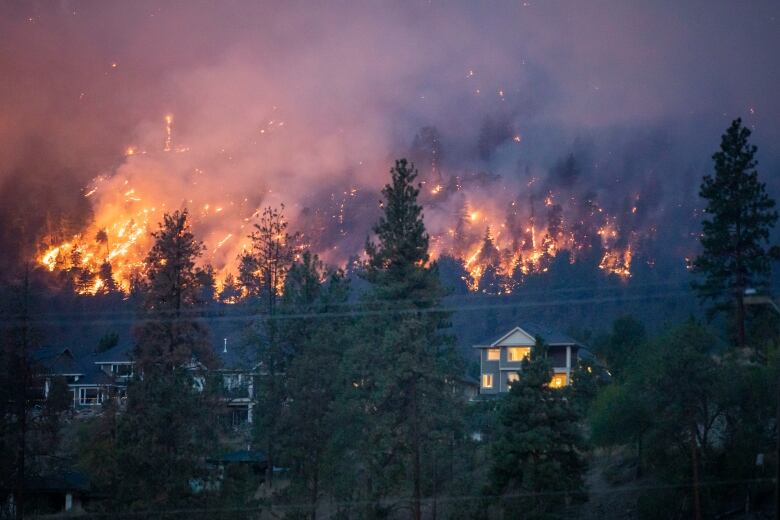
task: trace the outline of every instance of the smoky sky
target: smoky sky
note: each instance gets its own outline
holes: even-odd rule
[[[643,219],[662,221],[672,208],[696,198],[698,180],[708,169],[720,135],[734,118],[743,117],[759,147],[760,173],[774,195],[779,192],[780,88],[780,6],[775,2],[539,2],[378,2],[230,2],[102,2],[63,1],[7,2],[0,7],[0,198],[6,244],[11,220],[36,212],[27,229],[34,236],[46,223],[45,214],[87,221],[93,204],[111,204],[109,194],[85,204],[82,190],[97,174],[130,182],[141,192],[157,191],[168,207],[202,203],[209,198],[246,201],[248,207],[285,202],[293,220],[321,197],[347,186],[376,191],[386,180],[393,158],[408,154],[421,127],[436,127],[441,137],[443,175],[482,171],[503,176],[514,195],[536,175],[578,194],[594,193],[617,214],[637,191],[648,201]],[[581,164],[578,178],[556,177],[556,166],[573,153]],[[165,114],[173,114],[173,145],[187,152],[163,155]],[[443,226],[448,212],[429,210],[430,226]],[[217,224],[203,234],[216,238],[227,230]],[[149,154],[125,157],[128,146]]]

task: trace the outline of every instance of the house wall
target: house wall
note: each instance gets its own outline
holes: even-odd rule
[[[492,395],[510,391],[509,380],[511,375],[520,371],[522,364],[522,360],[516,361],[508,361],[508,349],[516,346],[525,347],[530,345],[522,342],[514,341],[509,345],[500,345],[499,361],[491,361],[487,360],[489,348],[480,348],[481,369],[480,386],[479,392],[483,395]],[[577,366],[577,355],[578,347],[570,345],[554,345],[548,347],[548,357],[556,374],[566,374],[567,384],[571,383],[570,377],[571,373]],[[483,386],[485,374],[491,374],[493,378],[493,388],[487,388]]]
[[[487,359],[488,355],[488,349],[481,349],[480,352],[481,359],[480,382],[480,394],[487,394],[487,395],[499,393],[500,385],[500,361],[491,361]],[[485,374],[491,374],[493,377],[493,384],[492,388],[486,388],[483,386]]]

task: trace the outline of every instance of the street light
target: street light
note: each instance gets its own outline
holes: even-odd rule
[[[776,511],[775,518],[780,520],[780,381],[778,381],[777,396],[776,429],[776,455],[777,459],[776,464],[775,489]],[[761,295],[753,288],[746,288],[744,291],[744,303],[747,305],[768,305],[776,312],[780,315],[780,306],[772,299],[766,295]]]

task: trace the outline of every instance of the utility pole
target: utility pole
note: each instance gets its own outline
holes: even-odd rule
[[[776,401],[777,399],[776,418],[776,459],[775,482],[775,516],[776,520],[780,520],[780,374],[778,374],[777,390]],[[759,295],[755,289],[749,288],[744,291],[743,301],[745,305],[769,305],[780,317],[780,306],[767,295]]]

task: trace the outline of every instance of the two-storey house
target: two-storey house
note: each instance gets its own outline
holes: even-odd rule
[[[548,347],[547,356],[551,361],[554,373],[549,386],[560,388],[570,384],[572,373],[585,346],[566,335],[545,327],[529,324],[515,327],[489,343],[473,346],[480,352],[480,395],[493,395],[508,392],[512,382],[522,377],[520,373],[523,359],[529,356],[536,343],[536,336],[542,337]]]
[[[37,372],[37,378],[42,384],[42,399],[48,398],[54,379],[61,379],[66,383],[71,394],[72,406],[77,409],[101,405],[108,398],[123,398],[126,394],[127,381],[132,373],[124,374],[125,367],[133,366],[123,357],[125,349],[117,347],[103,353],[77,358],[70,348],[42,347],[35,352],[33,358]]]
[[[33,357],[38,371],[38,379],[41,383],[41,398],[47,399],[55,377],[66,383],[71,394],[73,408],[82,410],[99,406],[108,398],[117,398],[121,403],[127,398],[127,387],[134,374],[133,347],[129,344],[120,344],[104,352],[76,357],[71,349],[51,347],[38,349]],[[215,374],[221,378],[222,389],[221,396],[226,408],[226,420],[229,425],[236,427],[252,422],[253,411],[255,400],[254,381],[258,368],[251,358],[237,349],[228,349],[227,337],[219,347],[215,344],[215,353],[220,362]],[[193,363],[192,370],[203,368],[199,363]]]

